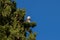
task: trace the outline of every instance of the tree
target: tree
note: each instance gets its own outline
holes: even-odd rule
[[[16,2],[13,0],[14,1],[10,0],[0,0],[0,40],[36,40],[36,33],[33,33],[31,29],[32,27],[33,29],[36,25],[36,23],[34,22],[26,22],[24,18],[25,16],[25,10],[24,9],[20,9],[16,8]],[[26,35],[29,34],[28,36]],[[27,32],[28,32],[28,33],[27,34]]]

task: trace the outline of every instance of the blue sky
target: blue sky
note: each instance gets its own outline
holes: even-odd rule
[[[34,29],[33,27],[33,31],[37,32],[37,35],[36,40],[60,40],[60,0],[16,0],[17,4],[17,7],[20,8],[25,8],[26,10],[26,16],[30,15],[32,19],[33,22],[34,20],[37,24],[37,25]]]

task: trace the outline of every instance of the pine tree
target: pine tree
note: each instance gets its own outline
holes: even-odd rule
[[[13,0],[14,1],[10,0],[0,0],[0,40],[36,40],[36,33],[33,33],[31,29],[32,27],[33,29],[36,25],[36,23],[34,22],[30,22],[30,23],[25,21],[24,16],[25,18],[25,10],[24,9],[20,9],[16,8],[16,2]],[[29,34],[28,36],[26,35]],[[27,34],[27,32],[28,32],[28,33]]]

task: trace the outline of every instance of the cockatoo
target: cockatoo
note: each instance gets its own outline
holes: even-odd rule
[[[31,18],[32,17],[28,16],[26,22],[29,22],[30,23]]]

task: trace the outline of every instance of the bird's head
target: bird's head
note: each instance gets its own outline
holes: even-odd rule
[[[28,15],[27,20],[30,20],[32,18],[29,16]]]

